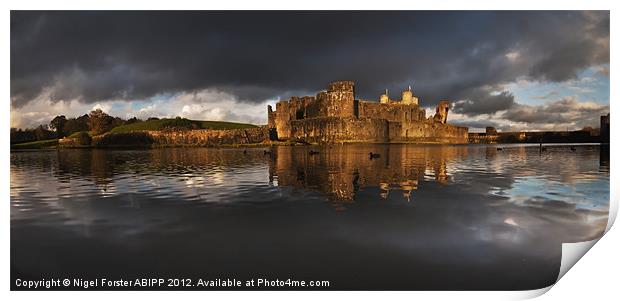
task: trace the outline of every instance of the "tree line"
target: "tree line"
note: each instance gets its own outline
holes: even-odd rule
[[[54,139],[63,138],[79,132],[88,132],[93,136],[105,133],[115,127],[142,121],[135,117],[125,120],[119,117],[114,117],[107,114],[100,109],[96,109],[87,114],[73,118],[67,118],[63,114],[53,118],[48,125],[40,125],[34,128],[28,128],[24,129],[18,128],[11,128],[11,135],[10,133],[11,144],[28,142],[40,140]]]

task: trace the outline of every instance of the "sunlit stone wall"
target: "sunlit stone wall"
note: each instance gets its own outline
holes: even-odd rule
[[[268,127],[263,126],[254,128],[225,130],[199,130],[177,131],[147,131],[148,135],[152,137],[155,145],[177,145],[200,146],[238,145],[243,144],[257,144],[269,141],[269,136]]]

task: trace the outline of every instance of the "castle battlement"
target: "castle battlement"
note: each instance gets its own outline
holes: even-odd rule
[[[268,125],[273,140],[301,140],[309,142],[414,142],[467,143],[467,128],[447,124],[447,119],[450,103],[444,100],[440,101],[434,116],[427,118],[425,109],[419,107],[419,98],[413,94],[411,87],[403,91],[401,100],[390,100],[387,92],[379,97],[379,101],[367,101],[356,99],[354,81],[337,81],[327,84],[327,90],[319,92],[314,96],[292,97],[287,101],[279,101],[274,109],[268,105]]]

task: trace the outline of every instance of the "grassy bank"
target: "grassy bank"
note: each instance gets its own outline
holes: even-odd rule
[[[15,144],[11,145],[11,149],[34,149],[51,148],[56,147],[58,144],[58,139],[50,139],[48,140],[43,140],[25,143]]]
[[[142,121],[131,124],[119,126],[112,129],[109,133],[124,133],[149,130],[152,131],[158,131],[168,129],[207,129],[218,130],[235,129],[252,128],[257,126],[249,124],[219,121],[203,121],[191,120],[183,118],[175,118],[173,119],[162,119]]]

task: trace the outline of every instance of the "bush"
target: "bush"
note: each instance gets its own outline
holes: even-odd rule
[[[113,128],[109,133],[133,132],[138,131],[152,131],[175,130],[209,129],[217,130],[230,129],[235,129],[252,128],[256,127],[255,125],[220,121],[196,121],[178,117],[171,119],[150,119],[146,121],[136,122]]]
[[[142,132],[130,132],[128,133],[109,133],[105,135],[101,136],[101,138],[95,141],[94,145],[97,147],[117,147],[134,146],[147,147],[154,143],[152,137],[146,133]]]

